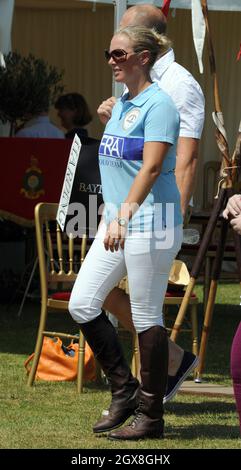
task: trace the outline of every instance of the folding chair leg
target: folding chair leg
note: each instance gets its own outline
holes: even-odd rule
[[[198,337],[198,309],[197,305],[193,304],[195,305],[191,305],[191,314],[192,334],[192,352],[197,356],[199,352]],[[196,378],[197,374],[197,366],[194,371],[194,379]]]
[[[85,351],[85,340],[84,336],[80,330],[79,332],[79,355],[78,360],[77,379],[77,391],[78,393],[82,393],[83,391],[83,385],[84,371]]]
[[[191,315],[192,333],[192,350],[193,354],[198,355],[198,329],[197,310],[197,305],[191,305]]]
[[[22,301],[17,314],[17,317],[20,317],[29,291],[32,281],[34,275],[38,264],[38,258],[36,258],[30,275],[25,291],[23,296]]]
[[[43,332],[45,328],[47,312],[47,308],[46,304],[42,304],[41,309],[40,322],[39,327],[36,344],[35,348],[33,361],[31,369],[29,375],[27,383],[27,386],[32,386],[35,379],[35,377],[39,360],[41,353],[43,341]]]

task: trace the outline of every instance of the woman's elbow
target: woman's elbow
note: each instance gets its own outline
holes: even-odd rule
[[[152,166],[146,169],[146,171],[150,178],[153,180],[157,179],[161,172],[161,166],[155,165],[153,166]]]

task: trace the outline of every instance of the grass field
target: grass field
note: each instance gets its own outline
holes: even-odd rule
[[[92,425],[98,418],[102,409],[108,407],[109,393],[105,386],[98,388],[93,384],[88,385],[81,396],[77,396],[75,383],[55,383],[39,382],[31,389],[26,388],[26,377],[23,365],[24,359],[34,350],[39,314],[39,306],[37,302],[28,301],[20,318],[16,316],[18,306],[14,305],[8,310],[5,305],[1,305],[0,324],[0,448],[5,449],[62,449],[171,449],[216,449],[241,448],[234,398],[195,396],[178,394],[173,401],[166,405],[165,424],[165,438],[161,440],[145,440],[134,443],[108,441],[105,436],[95,437],[92,432]],[[239,285],[220,285],[218,291],[207,355],[205,380],[224,385],[231,385],[229,366],[230,348],[234,332],[241,318],[241,311],[239,305]],[[76,327],[68,316],[51,314],[50,327],[75,331]],[[180,336],[179,343],[190,349],[191,342],[188,334]],[[202,287],[198,286],[196,290],[201,299]],[[200,305],[199,319],[201,324],[202,314]]]

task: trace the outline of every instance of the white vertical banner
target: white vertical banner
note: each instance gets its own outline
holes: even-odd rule
[[[77,134],[75,134],[71,147],[63,184],[57,214],[56,219],[62,231],[64,231],[67,219],[68,213],[69,205],[71,201],[71,196],[75,174],[77,167],[80,152],[82,144]]]
[[[192,27],[194,44],[197,56],[199,68],[200,73],[203,73],[203,67],[202,56],[204,44],[205,36],[205,30],[206,30],[204,17],[203,14],[200,0],[192,0],[192,5],[191,3],[192,11]]]

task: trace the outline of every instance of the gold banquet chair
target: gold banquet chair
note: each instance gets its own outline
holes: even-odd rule
[[[46,330],[47,317],[50,309],[55,310],[68,311],[68,302],[72,286],[76,278],[80,266],[84,259],[86,252],[87,241],[86,236],[82,237],[81,244],[77,245],[72,238],[68,238],[66,234],[62,233],[56,219],[58,204],[52,203],[38,203],[35,208],[36,237],[40,276],[41,296],[41,312],[33,362],[29,375],[27,385],[32,387],[35,378],[42,347],[44,336],[57,337],[77,340],[79,344],[77,379],[77,391],[81,394],[83,387],[84,364],[85,352],[85,339],[80,330],[78,335]],[[48,292],[50,287],[55,287],[60,291],[52,295]]]
[[[190,275],[186,265],[183,261],[179,260],[174,260],[169,276],[168,286],[164,301],[164,317],[168,322],[168,306],[173,305],[180,307],[185,293],[184,287],[185,289],[189,283],[190,279]],[[198,341],[198,298],[194,292],[189,299],[189,304],[190,322],[186,321],[187,325],[186,327],[183,326],[180,331],[185,332],[189,332],[192,337],[192,350],[193,354],[198,355],[199,350]],[[171,332],[175,329],[175,321],[171,328],[166,329]]]

